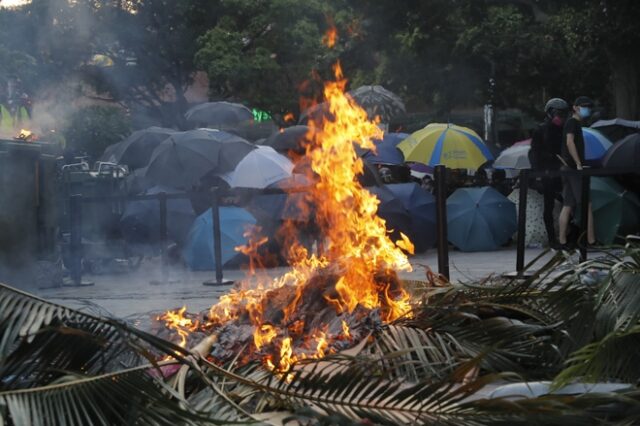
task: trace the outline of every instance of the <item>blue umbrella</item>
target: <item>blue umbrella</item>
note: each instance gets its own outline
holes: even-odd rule
[[[160,220],[159,202],[155,200],[135,200],[127,203],[120,220],[121,227],[126,239],[135,242],[146,243],[159,240]],[[185,240],[191,226],[196,219],[196,215],[189,199],[167,199],[167,233],[169,238],[178,243],[182,244]],[[146,190],[146,194],[157,194],[163,192],[169,194],[177,191],[168,187],[156,186]]]
[[[447,200],[447,216],[449,241],[463,251],[487,251],[494,250],[505,244],[517,229],[516,205],[494,189],[489,187],[480,188],[461,188],[455,191]]]
[[[408,236],[414,244],[417,253],[422,252],[435,245],[436,237],[436,218],[435,197],[416,183],[402,183],[400,184],[390,184],[386,186],[402,203],[405,208],[409,213],[411,218],[411,232]]]
[[[599,160],[603,158],[613,143],[607,139],[608,138],[598,131],[590,128],[583,128],[582,129],[585,144],[585,160],[590,161]]]
[[[211,208],[197,217],[188,235],[186,244],[183,250],[183,256],[189,267],[193,270],[211,270],[215,269]],[[233,258],[237,254],[235,247],[246,244],[247,240],[243,235],[248,227],[256,223],[255,218],[244,209],[236,207],[223,207],[219,208],[220,216],[221,240],[221,260],[223,265]]]
[[[367,151],[362,157],[373,164],[403,165],[404,161],[404,157],[401,151],[396,146],[410,135],[403,133],[385,133],[382,140],[378,139],[373,141],[376,147],[376,154],[372,151]]]

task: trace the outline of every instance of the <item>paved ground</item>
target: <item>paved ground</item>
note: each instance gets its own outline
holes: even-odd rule
[[[154,311],[161,311],[185,305],[191,312],[203,310],[215,303],[219,296],[229,291],[229,286],[217,287],[203,286],[202,282],[214,278],[214,272],[195,272],[173,268],[169,270],[169,283],[162,283],[161,269],[156,259],[145,262],[136,272],[104,275],[84,276],[85,280],[94,282],[94,286],[82,287],[69,287],[35,290],[36,294],[48,300],[75,308],[87,309],[101,314],[119,317],[136,317]],[[501,251],[470,253],[450,251],[450,264],[451,278],[453,282],[463,282],[481,279],[492,274],[500,274],[515,270],[516,252],[512,247]],[[411,259],[414,269],[412,273],[402,273],[404,279],[424,279],[426,270],[420,265],[427,265],[437,271],[437,258],[435,250]],[[237,270],[224,270],[224,278],[230,280],[239,280],[243,278],[244,272]],[[526,262],[532,260],[543,251],[539,249],[527,249],[526,254]],[[275,268],[267,271],[270,275],[275,276],[283,274],[286,268]]]

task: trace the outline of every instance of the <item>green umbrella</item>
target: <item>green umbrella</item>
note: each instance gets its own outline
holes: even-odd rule
[[[595,177],[591,179],[591,196],[594,219],[596,238],[604,244],[612,244],[618,235],[624,236],[629,233],[637,232],[640,227],[640,198],[634,193],[628,191],[611,178],[603,178]]]

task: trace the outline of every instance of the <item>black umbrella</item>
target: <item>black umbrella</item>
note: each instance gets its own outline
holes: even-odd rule
[[[251,110],[242,104],[221,101],[219,102],[210,102],[197,105],[188,110],[185,114],[185,117],[189,123],[203,127],[208,126],[224,129],[224,126],[234,126],[247,121],[253,121],[253,114]]]
[[[136,200],[128,202],[121,217],[120,222],[125,239],[132,242],[141,243],[150,243],[159,240],[160,224],[159,202],[155,200]],[[180,244],[184,243],[196,216],[189,199],[167,199],[167,233],[170,239]],[[157,194],[163,192],[169,194],[177,190],[169,188],[156,186],[146,191],[146,194]]]
[[[401,232],[407,236],[411,235],[411,215],[404,206],[403,202],[398,198],[385,186],[366,187],[366,189],[377,197],[380,202],[377,213],[379,217],[385,220],[387,229],[393,231],[392,238],[396,239],[400,238],[399,233]]]
[[[370,86],[362,86],[347,93],[367,112],[370,119],[372,119],[379,115],[382,123],[389,123],[392,119],[405,114],[406,110],[403,102],[399,96],[379,85],[374,85]]]
[[[176,188],[190,188],[199,183],[200,179],[208,174],[215,173],[221,174],[232,171],[241,159],[257,147],[238,136],[224,132],[204,129],[199,129],[174,134],[157,147],[149,163],[145,176],[155,183]]]
[[[616,118],[617,119],[605,120],[598,120],[589,127],[596,129],[606,136],[610,141],[615,142],[621,140],[630,135],[640,132],[640,121],[633,121]]]
[[[310,131],[309,127],[305,125],[298,125],[290,127],[272,135],[261,143],[264,145],[270,146],[279,152],[287,152],[292,151],[295,153],[300,155],[305,153],[305,144],[308,143],[308,135]]]
[[[176,130],[159,127],[149,127],[149,128],[136,131],[119,143],[108,146],[100,160],[103,161],[128,165],[130,169],[136,169],[145,167],[148,163],[155,148],[172,134],[176,132]]]
[[[325,120],[334,121],[335,117],[329,110],[329,104],[325,102],[314,105],[301,113],[298,123],[302,125],[307,125],[311,121],[319,123]]]
[[[640,134],[636,133],[626,137],[612,145],[602,161],[603,168],[613,169],[620,168],[637,168],[640,163]],[[637,173],[630,175],[617,176],[620,183],[629,188],[635,189],[640,188],[640,177]]]

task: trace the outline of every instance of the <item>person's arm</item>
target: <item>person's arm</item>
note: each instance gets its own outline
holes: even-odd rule
[[[574,161],[578,170],[582,170],[582,166],[579,154],[578,155],[577,149],[575,143],[575,135],[572,133],[567,133],[566,140],[567,148],[570,155]]]

